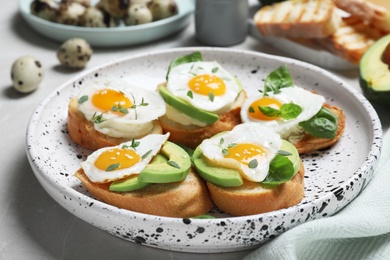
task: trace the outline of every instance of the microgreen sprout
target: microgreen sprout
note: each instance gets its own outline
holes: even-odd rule
[[[102,113],[98,115],[97,116],[97,112],[95,112],[92,117],[90,121],[97,124],[101,123],[105,121],[107,120],[103,118],[103,114],[105,113]]]

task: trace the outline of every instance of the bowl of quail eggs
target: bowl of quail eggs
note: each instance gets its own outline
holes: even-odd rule
[[[187,26],[195,9],[195,0],[92,0],[19,0],[19,10],[22,16],[29,25],[42,36],[58,42],[63,42],[71,38],[83,38],[93,46],[107,47],[137,45],[154,41],[168,36],[177,33]]]

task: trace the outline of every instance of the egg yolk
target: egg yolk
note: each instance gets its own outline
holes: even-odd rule
[[[273,98],[268,97],[264,97],[262,98],[257,100],[253,102],[250,106],[249,113],[248,113],[251,118],[259,120],[276,120],[280,118],[279,116],[275,117],[270,117],[263,114],[258,107],[261,106],[268,106],[279,110],[282,105],[283,104],[279,101]]]
[[[140,157],[134,150],[126,149],[115,148],[113,149],[109,149],[100,154],[96,160],[94,164],[98,169],[106,171],[117,170],[131,167],[132,166],[139,162],[140,162]]]
[[[196,93],[202,95],[207,95],[205,96],[212,94],[215,96],[219,96],[225,94],[226,90],[226,86],[223,80],[217,76],[213,75],[203,74],[205,75],[199,75],[192,78],[188,83],[189,88]]]
[[[257,145],[249,143],[241,143],[243,144],[238,144],[229,148],[227,148],[228,152],[228,154],[223,156],[226,158],[232,158],[236,160],[245,165],[248,165],[251,161],[256,160],[259,164],[264,160],[267,155],[267,151],[261,147]]]
[[[120,108],[129,108],[132,106],[132,102],[130,100],[123,92],[111,89],[102,89],[95,93],[92,97],[92,104],[96,107],[104,111],[111,111],[114,106],[115,106],[119,109]]]

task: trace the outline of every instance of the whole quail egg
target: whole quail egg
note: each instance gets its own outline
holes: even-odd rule
[[[57,52],[57,57],[61,64],[67,67],[79,69],[84,67],[89,61],[93,53],[93,51],[88,42],[81,38],[71,38],[63,43],[59,48]]]
[[[60,4],[56,18],[56,22],[59,23],[69,25],[78,25],[79,21],[81,15],[85,12],[86,8],[84,5],[77,2],[72,2],[64,1],[60,3]]]
[[[42,64],[39,60],[32,56],[27,55],[19,58],[13,63],[11,70],[11,80],[12,78],[14,88],[19,92],[26,93],[34,91],[38,86],[42,80],[44,75],[44,70]]]
[[[105,28],[106,27],[114,27],[118,26],[119,20],[114,18],[106,12],[97,8],[98,7],[92,6],[86,9],[86,10],[80,18],[79,23],[80,26],[89,27],[94,27],[96,28],[101,27]]]
[[[127,13],[130,6],[131,2],[130,0],[100,0],[96,5],[97,7],[102,9],[109,13],[111,15],[117,18],[123,18]]]
[[[153,17],[152,13],[149,8],[148,9],[145,5],[139,4],[132,4],[129,9],[128,12],[127,16],[125,16],[124,21],[125,24],[129,26],[131,25],[135,25],[149,23],[153,21]]]
[[[151,11],[153,15],[153,19],[156,20],[167,18],[174,15],[178,13],[178,6],[175,0],[153,0],[152,2],[148,4],[148,7]]]
[[[35,0],[31,3],[30,8],[30,10],[32,14],[45,20],[51,21],[55,21],[56,15],[56,13],[59,7],[57,3],[53,0]]]

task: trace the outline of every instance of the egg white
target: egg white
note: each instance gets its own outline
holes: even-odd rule
[[[282,138],[286,139],[292,134],[301,132],[301,128],[298,124],[301,122],[308,120],[318,113],[325,102],[325,98],[321,95],[315,94],[302,88],[294,86],[296,87],[292,87],[282,88],[278,94],[268,92],[268,97],[273,98],[279,101],[283,104],[292,103],[299,105],[302,109],[302,111],[297,118],[286,120],[282,118],[275,120],[260,120],[249,117],[248,111],[251,104],[255,101],[263,97],[261,93],[248,97],[242,106],[241,111],[241,118],[243,122],[255,122],[261,125],[267,126],[271,128],[282,136]]]
[[[170,71],[166,87],[173,95],[182,99],[188,102],[195,107],[201,109],[218,114],[222,113],[229,110],[233,104],[237,96],[243,88],[237,84],[236,79],[218,63],[214,61],[210,62],[195,62],[182,64],[175,67]],[[219,96],[215,96],[212,102],[209,97],[210,96],[198,94],[193,92],[193,98],[189,97],[187,94],[190,89],[188,86],[188,82],[196,75],[203,75],[201,74],[215,75],[223,80],[226,86],[226,90],[225,94]]]
[[[87,101],[79,105],[79,109],[88,121],[95,115],[103,114],[104,121],[100,123],[93,123],[96,130],[108,136],[120,138],[131,138],[144,135],[153,129],[153,121],[157,119],[166,113],[165,103],[161,96],[155,91],[130,85],[126,81],[115,78],[97,79],[96,80],[82,88],[78,96],[78,98],[85,96],[89,97]],[[135,109],[128,109],[129,113],[121,116],[114,113],[106,113],[93,105],[91,101],[92,95],[102,89],[114,89],[123,92],[138,107]],[[138,106],[143,101],[148,104],[145,106]]]
[[[88,159],[80,164],[85,173],[92,182],[103,183],[109,182],[117,180],[128,177],[135,174],[139,174],[149,163],[152,159],[160,150],[162,146],[167,140],[170,134],[168,133],[164,135],[156,134],[151,134],[144,137],[136,140],[140,144],[134,149],[132,148],[126,148],[135,150],[140,157],[144,155],[149,152],[150,153],[146,156],[139,162],[131,167],[112,171],[107,171],[97,168],[94,164],[97,158],[105,151],[115,148],[120,148],[126,145],[129,147],[131,147],[132,141],[126,142],[121,144],[117,146],[109,147],[102,148],[94,152],[86,158]]]
[[[279,135],[266,126],[261,126],[252,122],[242,124],[238,125],[228,132],[224,132],[202,142],[200,146],[202,153],[209,161],[216,165],[227,168],[235,169],[239,171],[243,178],[255,182],[260,182],[264,180],[268,174],[269,170],[269,164],[279,150],[282,144],[282,140]],[[263,148],[267,153],[266,158],[255,168],[250,168],[246,165],[232,158],[225,158],[222,152],[222,149],[233,143],[237,144],[244,143],[249,143],[257,145]],[[221,138],[223,142],[221,145]]]

